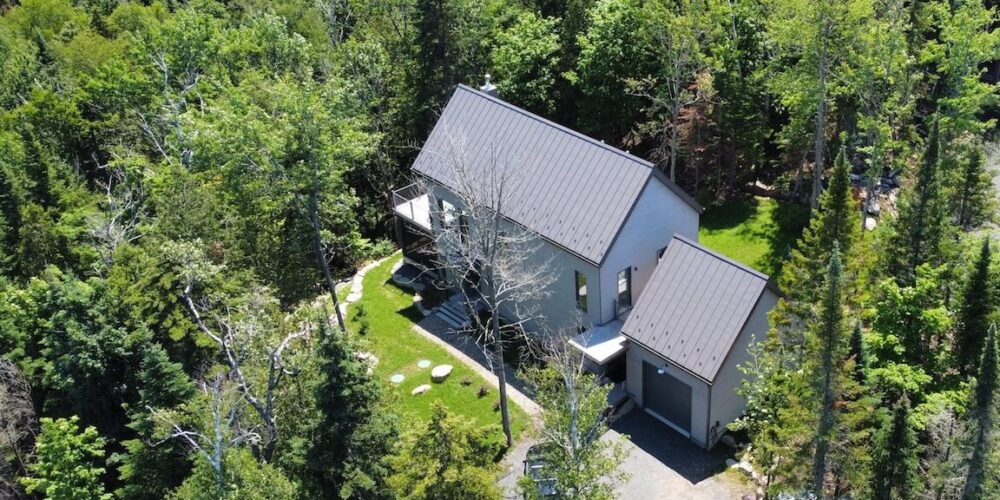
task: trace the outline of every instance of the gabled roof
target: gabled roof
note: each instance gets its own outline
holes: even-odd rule
[[[700,213],[702,209],[690,196],[663,175],[650,163],[466,86],[459,85],[412,166],[413,171],[455,190],[455,161],[462,161],[467,172],[486,177],[490,169],[501,162],[507,170],[504,188],[508,195],[502,215],[596,265],[602,262],[645,187],[650,181],[662,182],[696,211]]]
[[[769,283],[768,276],[709,250],[681,236],[675,234],[624,324],[622,333],[632,340],[711,384]]]

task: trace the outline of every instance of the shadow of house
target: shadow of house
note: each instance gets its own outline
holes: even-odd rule
[[[620,434],[628,436],[628,440],[636,447],[648,454],[683,477],[692,484],[696,484],[726,470],[725,460],[731,456],[720,446],[705,450],[687,438],[667,427],[657,420],[640,409],[635,409],[614,422],[610,427]]]

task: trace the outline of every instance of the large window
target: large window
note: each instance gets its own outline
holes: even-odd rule
[[[586,313],[588,309],[587,296],[587,279],[586,275],[576,270],[575,275],[576,305],[578,309]]]
[[[619,311],[623,311],[628,309],[632,306],[631,285],[631,267],[628,267],[618,273],[618,295],[617,302]]]

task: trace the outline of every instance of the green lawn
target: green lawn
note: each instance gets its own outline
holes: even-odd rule
[[[699,240],[701,244],[773,277],[777,277],[782,262],[799,237],[808,217],[808,210],[798,205],[783,204],[773,199],[760,197],[754,197],[709,208],[701,217]]]
[[[401,257],[398,253],[367,273],[364,279],[363,294],[360,303],[364,304],[371,328],[367,338],[370,348],[379,359],[375,371],[395,396],[397,406],[403,418],[404,426],[410,428],[417,422],[425,422],[429,419],[432,402],[440,401],[453,412],[471,418],[483,424],[500,423],[500,413],[492,408],[498,399],[497,389],[441,347],[413,331],[412,326],[423,317],[412,304],[412,292],[391,282],[391,268]],[[449,364],[455,367],[452,375],[442,384],[433,384],[430,379],[431,368],[420,369],[416,363],[423,359],[431,360],[432,365]],[[529,423],[528,415],[512,401],[510,407],[515,439]],[[433,387],[429,392],[419,396],[411,396],[410,391],[421,384],[429,384]],[[355,308],[350,305],[347,320],[350,327],[356,327]],[[407,378],[399,385],[390,382],[389,377],[396,373],[403,373]],[[486,386],[490,392],[484,397],[478,397],[480,386]],[[472,383],[466,386],[461,383],[466,376]]]

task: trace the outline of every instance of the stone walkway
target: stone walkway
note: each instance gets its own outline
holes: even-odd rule
[[[341,301],[339,307],[342,315],[346,316],[349,305],[358,301],[362,298],[363,290],[363,279],[370,270],[381,264],[390,257],[386,257],[367,264],[357,271],[353,277],[349,280],[344,281],[334,286],[337,293],[345,287],[350,286],[349,292],[344,301]]]

